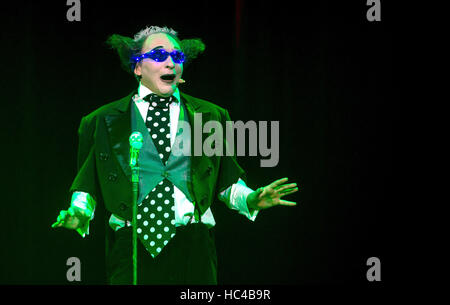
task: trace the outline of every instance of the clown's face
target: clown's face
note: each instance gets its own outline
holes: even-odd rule
[[[173,94],[177,87],[183,72],[183,63],[178,64],[174,62],[171,56],[168,56],[165,61],[158,62],[148,58],[141,60],[136,66],[134,72],[137,75],[142,76],[141,79],[142,84],[149,88],[155,94],[166,97]],[[170,53],[175,50],[181,50],[181,48],[174,38],[164,33],[157,33],[149,36],[142,47],[141,53],[144,54],[154,49],[161,48]]]

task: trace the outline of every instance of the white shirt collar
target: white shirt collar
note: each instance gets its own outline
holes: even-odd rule
[[[153,92],[152,91],[140,82],[139,84],[137,98],[136,95],[133,99],[136,101],[134,102],[146,102],[142,99]],[[176,99],[177,104],[180,100],[180,93],[178,88],[176,88],[176,89],[173,94],[173,95]]]

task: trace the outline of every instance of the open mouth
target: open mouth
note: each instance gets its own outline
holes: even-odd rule
[[[161,75],[160,78],[165,82],[173,82],[174,78],[175,80],[176,74],[163,74],[165,75]]]

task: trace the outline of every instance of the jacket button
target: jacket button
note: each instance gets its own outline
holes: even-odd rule
[[[213,167],[209,166],[208,167],[206,171],[206,174],[209,175],[211,174],[212,168]]]
[[[99,158],[101,161],[105,161],[107,160],[109,156],[108,153],[102,152],[99,154]]]
[[[125,203],[121,202],[119,208],[122,212],[123,211],[127,209],[127,207]]]
[[[109,181],[113,182],[117,180],[117,174],[113,172],[109,174],[108,179]]]

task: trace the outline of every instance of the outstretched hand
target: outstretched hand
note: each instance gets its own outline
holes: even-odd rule
[[[289,201],[280,199],[284,196],[297,192],[298,188],[296,183],[283,184],[288,181],[288,178],[283,178],[273,182],[267,186],[259,188],[255,191],[249,194],[247,198],[247,203],[250,208],[257,210],[266,209],[275,206],[279,205],[288,206],[296,206],[296,202]]]
[[[65,228],[73,230],[84,227],[88,218],[88,217],[78,210],[73,208],[74,207],[71,207],[67,210],[62,210],[57,218],[56,222],[52,224],[52,228],[64,227]]]

